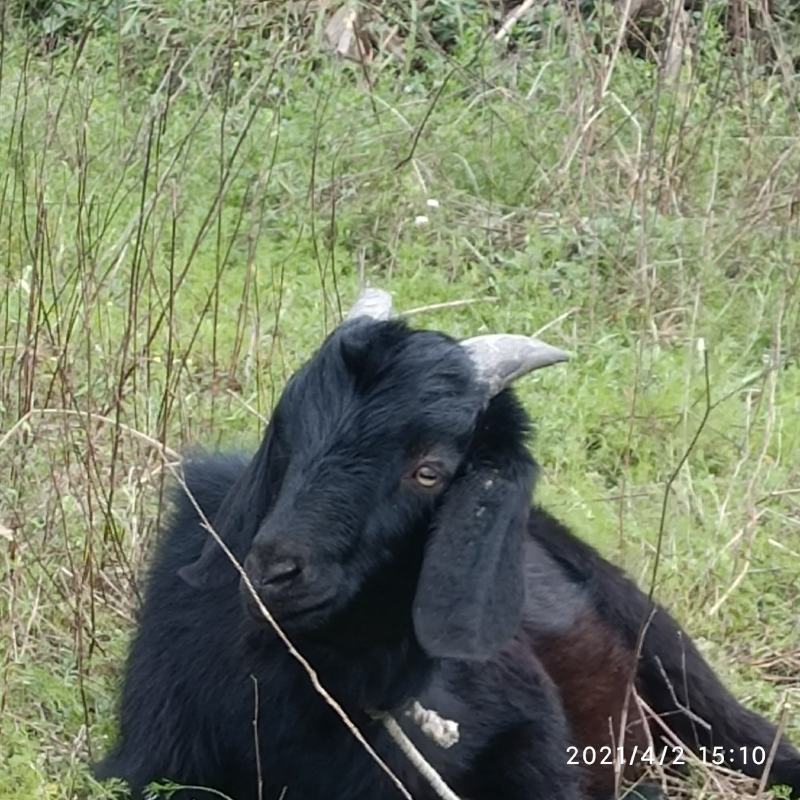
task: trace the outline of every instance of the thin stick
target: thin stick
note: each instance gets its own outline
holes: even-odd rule
[[[581,309],[577,306],[564,312],[537,330],[533,335],[534,337],[538,337],[546,331],[569,317]]]
[[[705,407],[703,415],[692,438],[677,465],[670,475],[665,486],[662,503],[657,538],[655,556],[651,576],[648,599],[653,600],[660,563],[665,532],[667,511],[672,488],[684,465],[692,454],[699,439],[704,430],[713,409],[711,396],[708,353],[703,339],[699,339],[698,344],[703,360],[703,364],[705,384]]]
[[[263,800],[263,777],[260,753],[259,733],[258,729],[259,721],[259,706],[260,708],[258,680],[254,675],[250,675],[254,688],[254,714],[253,719],[254,745],[256,757],[257,777],[257,800]]]
[[[758,796],[761,796],[765,791],[774,760],[786,726],[788,717],[787,699],[787,695],[784,694],[781,707],[778,724],[758,786]]]
[[[429,312],[441,310],[445,309],[458,308],[471,305],[485,303],[498,303],[500,298],[488,297],[486,298],[476,298],[450,301],[438,303],[412,308],[397,314],[398,317],[403,318]]]
[[[454,793],[441,777],[427,761],[402,729],[397,721],[391,714],[383,713],[376,716],[382,723],[391,737],[413,765],[430,784],[436,794],[443,800],[460,800],[459,796]]]
[[[173,460],[179,462],[181,458],[180,454],[148,435],[112,418],[92,412],[85,412],[72,409],[32,408],[16,421],[0,440],[0,449],[2,449],[14,433],[22,427],[32,417],[36,415],[47,416],[70,416],[93,420],[114,426],[148,443]],[[171,466],[165,459],[167,466]]]
[[[496,41],[500,41],[508,35],[518,20],[532,7],[534,0],[523,0],[525,1],[510,12],[497,32],[494,37]]]

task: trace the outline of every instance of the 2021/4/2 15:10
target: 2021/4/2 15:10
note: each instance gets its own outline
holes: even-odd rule
[[[623,746],[613,747],[608,745],[597,748],[593,747],[579,748],[573,745],[567,748],[568,764],[580,765],[609,764],[621,764],[682,765],[686,764],[685,751],[682,746],[666,746],[660,749],[649,747],[641,749],[636,746],[627,749]],[[718,746],[712,748],[700,746],[697,751],[701,761],[718,766],[723,766],[728,762],[733,764],[748,763],[757,766],[765,764],[767,757],[766,749],[762,746],[730,748]]]

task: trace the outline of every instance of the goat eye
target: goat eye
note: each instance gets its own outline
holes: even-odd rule
[[[433,467],[427,464],[423,464],[417,468],[413,474],[414,480],[420,485],[426,488],[432,488],[440,482],[441,476],[439,472]]]

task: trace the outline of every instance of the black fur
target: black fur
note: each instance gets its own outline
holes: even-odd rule
[[[530,528],[534,538],[557,563],[570,583],[582,586],[585,596],[609,627],[619,633],[631,652],[635,652],[641,631],[645,632],[636,669],[636,683],[638,692],[688,748],[699,755],[705,747],[705,759],[712,760],[714,748],[722,748],[726,766],[756,778],[761,778],[764,767],[754,763],[754,748],[761,747],[769,754],[776,737],[776,728],[761,716],[741,705],[721,683],[687,634],[663,608],[651,602],[622,571],[608,562],[544,511],[538,509],[531,515]],[[767,785],[788,785],[792,790],[789,797],[800,798],[800,753],[784,738],[778,743]],[[661,734],[660,727],[652,726],[657,741]]]
[[[632,655],[640,623],[650,614],[646,599],[624,576],[547,515],[527,508],[535,467],[525,448],[526,417],[510,393],[502,393],[487,406],[463,350],[445,335],[361,319],[342,325],[286,387],[262,444],[252,461],[216,458],[187,463],[184,476],[193,495],[245,569],[268,607],[344,708],[417,799],[433,798],[431,791],[368,711],[395,710],[411,737],[455,791],[472,800],[574,800],[598,793],[581,768],[567,765],[566,749],[573,736],[555,671],[549,676],[541,642],[563,636],[597,613]],[[307,676],[255,610],[226,556],[203,529],[190,500],[178,493],[173,518],[154,555],[143,608],[127,664],[120,713],[120,740],[97,774],[126,778],[136,798],[149,781],[163,779],[220,790],[237,800],[294,800],[377,800],[401,796],[312,687]],[[640,690],[692,746],[696,732],[667,690],[661,670],[675,686],[683,687],[686,672],[690,705],[714,726],[710,741],[769,744],[772,726],[735,703],[669,615],[659,610],[649,627],[638,675]],[[449,750],[432,743],[399,713],[412,697],[460,724],[461,740]],[[771,776],[800,791],[800,755],[784,742]],[[437,487],[424,488],[413,478],[420,461],[435,465],[442,479]],[[596,680],[603,662],[585,665]],[[216,796],[192,790],[183,798]]]

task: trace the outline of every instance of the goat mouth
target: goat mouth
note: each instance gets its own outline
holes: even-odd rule
[[[325,609],[331,605],[331,597],[326,597],[320,600],[315,600],[302,604],[298,603],[286,604],[272,604],[262,601],[272,617],[279,626],[292,625],[298,622],[307,623],[318,617]],[[251,618],[260,623],[270,625],[258,604],[252,596],[247,596],[246,601],[247,611]]]

